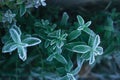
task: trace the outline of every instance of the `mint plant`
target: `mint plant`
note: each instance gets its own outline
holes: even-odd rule
[[[22,34],[20,29],[16,26],[14,27],[16,28],[11,28],[9,31],[10,35],[12,39],[12,42],[11,40],[5,43],[5,45],[3,47],[2,52],[5,53],[11,52],[15,50],[16,48],[20,59],[24,61],[27,59],[27,47],[32,46],[34,46],[42,42],[41,41],[41,40],[37,38],[32,37],[28,37],[22,40],[21,41],[21,36]]]
[[[93,64],[95,62],[95,56],[97,56],[97,55],[102,55],[103,54],[103,48],[99,46],[98,46],[100,44],[100,38],[99,35],[96,35],[95,37],[92,37],[91,35],[89,39],[88,45],[77,45],[77,46],[75,46],[72,48],[73,52],[76,52],[76,53],[82,53],[83,55],[81,57],[86,60],[89,60],[89,64]],[[89,45],[89,46],[88,45]]]
[[[103,49],[100,45],[100,36],[90,29],[90,25],[92,24],[92,20],[85,23],[85,20],[79,15],[77,15],[77,21],[75,22],[71,22],[74,20],[68,20],[70,19],[68,13],[66,12],[63,13],[61,20],[56,18],[51,17],[46,17],[47,13],[46,16],[42,11],[38,11],[43,9],[38,7],[42,6],[46,6],[45,0],[9,0],[7,1],[3,1],[0,3],[1,13],[0,12],[1,27],[0,29],[2,29],[1,33],[5,32],[5,36],[2,36],[2,53],[12,53],[17,50],[18,55],[21,60],[25,62],[21,63],[21,61],[17,61],[17,64],[15,64],[16,59],[14,53],[8,60],[5,56],[4,59],[8,61],[3,62],[5,61],[0,61],[0,67],[2,63],[3,64],[6,64],[1,68],[0,75],[1,77],[1,73],[5,73],[4,69],[7,66],[15,65],[15,68],[10,70],[14,71],[16,72],[10,73],[10,78],[15,77],[19,80],[24,79],[32,80],[36,79],[41,80],[77,80],[76,76],[81,70],[83,66],[84,68],[83,64],[89,61],[89,65],[92,65],[95,61],[96,56],[104,54],[103,53]],[[33,46],[32,50],[27,50],[27,48]],[[30,56],[27,59],[27,54],[28,52]],[[27,34],[32,34],[32,36],[30,35],[24,35]],[[49,7],[48,11],[51,11]],[[76,25],[75,25],[71,23],[76,23]],[[37,36],[37,38],[35,37],[31,37],[33,36]],[[53,16],[57,16],[59,15],[55,15]],[[43,19],[40,18],[42,17]],[[36,46],[35,48],[33,47]],[[2,57],[1,55],[0,58]]]

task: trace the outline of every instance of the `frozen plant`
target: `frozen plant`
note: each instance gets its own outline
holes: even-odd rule
[[[13,20],[16,15],[17,14],[13,14],[11,10],[7,10],[4,15],[3,14],[2,21],[3,23],[7,22],[12,23]]]
[[[12,27],[9,31],[11,39],[12,37],[12,41],[10,40],[7,42],[6,42],[2,49],[2,52],[5,53],[12,52],[17,49],[18,54],[20,59],[24,61],[27,59],[27,47],[34,46],[42,42],[41,41],[41,40],[37,38],[33,37],[28,37],[22,40],[21,41],[21,36],[22,34],[20,29],[16,26]]]
[[[27,0],[26,7],[27,8],[33,7],[37,8],[42,5],[42,6],[46,6],[45,0]]]

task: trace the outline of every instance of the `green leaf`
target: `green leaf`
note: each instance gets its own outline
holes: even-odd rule
[[[65,33],[65,35],[64,33],[61,37],[61,40],[66,40],[66,37],[69,35]]]
[[[79,30],[73,30],[68,36],[68,40],[71,41],[79,37],[81,33],[81,31]]]
[[[67,13],[65,12],[64,12],[62,17],[61,24],[62,25],[67,25],[67,24],[69,17]]]
[[[44,44],[45,49],[46,48],[50,45],[50,41],[48,40],[46,40]]]
[[[84,54],[82,54],[81,58],[85,59],[83,60],[88,60],[90,57],[90,52]]]
[[[83,18],[79,15],[77,17],[78,22],[80,26],[84,25],[84,23],[85,23]]]
[[[77,30],[82,31],[84,28],[84,24],[83,26],[79,26],[77,29]]]
[[[102,55],[103,53],[103,48],[99,46],[96,48],[95,56],[96,55]]]
[[[50,45],[51,45],[55,44],[57,40],[55,39],[54,39],[50,41]]]
[[[72,51],[73,46],[81,45],[85,45],[85,43],[81,42],[73,42],[66,44],[65,47],[67,50]]]
[[[13,42],[8,42],[3,46],[2,51],[4,53],[11,52],[15,50],[17,48],[17,44]]]
[[[42,42],[41,41],[41,40],[37,38],[31,37],[29,37],[27,38],[22,41],[23,43],[27,43],[29,47],[30,46],[34,46]]]
[[[73,64],[69,56],[68,63],[69,64],[65,65],[65,70],[68,72],[70,72],[73,67]]]
[[[88,45],[90,46],[95,50],[98,46],[100,43],[100,39],[99,35],[95,35],[94,37],[92,36],[89,37]]]
[[[91,36],[95,36],[95,34],[92,30],[88,28],[85,28],[82,30]]]
[[[64,64],[67,64],[67,62],[65,58],[60,54],[55,54],[55,59],[60,62]]]
[[[27,49],[24,47],[23,46],[19,46],[18,49],[19,58],[23,61],[25,61],[27,58]]]
[[[21,43],[20,35],[18,33],[15,29],[11,28],[9,31],[12,38],[15,43]]]
[[[90,53],[89,64],[93,64],[95,61],[95,57],[93,52]]]
[[[20,28],[15,25],[12,25],[12,29],[13,27],[21,37],[22,32],[21,32]]]
[[[58,38],[60,36],[61,32],[61,30],[57,30],[57,31],[52,32],[48,34],[48,37],[54,38]]]
[[[3,23],[8,22],[11,24],[13,20],[16,15],[17,14],[13,14],[11,10],[7,10],[3,17],[2,16],[2,21]]]
[[[88,41],[88,45],[92,47],[94,42],[94,36],[90,36]]]
[[[85,26],[83,27],[88,28],[91,24],[93,22],[89,21],[83,25]]]
[[[55,56],[55,54],[51,54],[47,59],[47,61],[52,61]]]
[[[20,5],[20,14],[21,18],[26,12],[26,8],[25,5]]]
[[[100,43],[100,36],[98,35],[96,35],[94,39],[93,46],[93,47],[91,48],[96,49]]]
[[[85,45],[79,45],[75,46],[72,48],[73,52],[80,53],[86,53],[90,51],[91,49],[89,46]]]

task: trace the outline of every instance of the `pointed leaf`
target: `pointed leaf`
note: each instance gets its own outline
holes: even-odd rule
[[[42,42],[41,41],[41,40],[37,38],[31,37],[29,37],[27,38],[22,41],[23,43],[27,43],[29,47],[30,46],[34,46]]]
[[[83,25],[85,26],[83,27],[88,28],[91,24],[93,22],[89,21]]]
[[[67,64],[67,62],[65,58],[60,54],[56,54],[55,57],[56,60],[64,64]]]
[[[18,33],[15,29],[11,28],[9,31],[12,38],[14,42],[19,43],[21,43],[20,35]]]
[[[19,46],[18,49],[19,58],[23,61],[25,61],[27,58],[27,49],[24,47],[23,46]]]
[[[11,26],[16,30],[19,35],[21,36],[22,33],[21,32],[20,28],[15,25]]]
[[[85,43],[81,42],[72,42],[67,44],[66,43],[65,47],[67,50],[72,51],[72,49],[74,46],[81,45],[85,45]]]
[[[71,41],[79,37],[81,33],[81,31],[79,30],[73,30],[68,36],[68,40]]]
[[[90,36],[88,41],[88,45],[92,47],[94,42],[94,36]]]
[[[20,14],[21,18],[26,12],[26,8],[25,5],[20,5]]]
[[[66,37],[69,35],[66,33],[62,35],[61,38],[62,40],[66,40]]]
[[[2,52],[5,53],[14,51],[17,47],[17,44],[13,42],[9,42],[5,44],[2,49]]]
[[[45,49],[46,48],[50,45],[50,41],[48,40],[46,40],[44,44]]]
[[[92,30],[88,28],[85,28],[82,30],[91,36],[95,36],[95,34]]]
[[[54,38],[58,38],[60,34],[60,31],[58,30],[53,32],[52,32],[48,34],[49,37]]]
[[[79,26],[77,29],[77,30],[82,31],[84,28],[84,24],[83,26]]]
[[[86,53],[92,49],[88,46],[86,45],[78,45],[76,46],[75,46],[72,48],[73,52],[80,53]]]
[[[64,12],[62,17],[61,24],[62,25],[67,25],[67,24],[69,17],[67,13],[65,12]]]
[[[55,55],[56,54],[51,54],[47,59],[47,61],[52,61]]]
[[[68,72],[70,72],[73,67],[73,64],[69,56],[68,63],[69,64],[65,65],[65,70]]]
[[[54,39],[50,41],[50,45],[54,45],[55,44],[57,40]]]
[[[100,43],[100,36],[98,35],[96,35],[94,39],[93,46],[93,47],[91,48],[96,49]]]
[[[79,15],[77,17],[78,22],[80,26],[84,25],[84,23],[85,23],[83,18]]]

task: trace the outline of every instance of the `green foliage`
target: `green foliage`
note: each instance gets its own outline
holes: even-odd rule
[[[20,30],[16,25],[15,28],[12,28],[9,30],[11,38],[13,39],[8,41],[7,41],[3,47],[2,52],[5,53],[11,52],[15,50],[16,49],[17,49],[19,56],[20,59],[24,61],[27,59],[27,47],[32,46],[34,46],[40,43],[42,41],[40,39],[32,37],[26,37],[25,39],[21,40],[21,34],[22,34]]]
[[[13,20],[16,15],[17,14],[12,14],[11,10],[7,10],[9,11],[6,11],[2,19],[3,24],[4,23],[7,22],[12,23]]]
[[[91,21],[88,21],[86,24],[84,20],[81,16],[78,15],[77,18],[79,25],[77,29],[78,30],[74,30],[69,34],[68,39],[69,37],[69,41],[71,41],[75,39],[80,36],[82,30],[83,31],[87,33],[92,36],[96,35],[95,34],[93,31],[88,28],[91,24]]]
[[[6,63],[2,68],[0,72],[0,74],[4,72],[5,71],[7,66],[12,66],[13,64],[15,65],[12,73],[9,73],[9,67],[8,70],[8,77],[12,78],[13,77],[17,77],[19,80],[24,79],[31,79],[31,80],[38,77],[39,79],[40,80],[76,80],[76,76],[80,71],[83,65],[87,60],[91,66],[95,61],[95,56],[102,55],[103,53],[103,48],[99,46],[100,44],[100,36],[96,34],[88,27],[91,25],[91,21],[89,21],[85,23],[85,20],[79,15],[77,15],[77,21],[79,22],[74,22],[78,24],[77,26],[76,24],[74,29],[73,26],[72,22],[69,22],[69,18],[68,13],[64,12],[61,20],[53,22],[51,19],[46,20],[39,18],[38,19],[39,9],[34,9],[34,7],[37,8],[42,5],[42,6],[46,6],[45,0],[22,0],[24,1],[18,0],[11,0],[9,1],[2,1],[0,4],[2,8],[2,19],[1,23],[2,31],[6,31],[4,37],[2,34],[2,53],[16,53],[16,49],[19,56],[19,57],[23,62],[17,59],[15,54],[7,55],[8,54],[0,55],[2,57],[7,56],[10,58],[5,57],[5,61],[1,62],[0,61],[0,66],[2,66],[2,64]],[[0,75],[0,76],[5,77],[3,76],[7,77],[7,73],[4,73],[6,75]],[[28,60],[27,57],[27,52],[28,54]],[[7,5],[7,9],[5,9],[6,7]],[[45,13],[48,15],[50,14]],[[35,46],[33,47],[30,46]],[[32,47],[30,48],[27,47]]]

